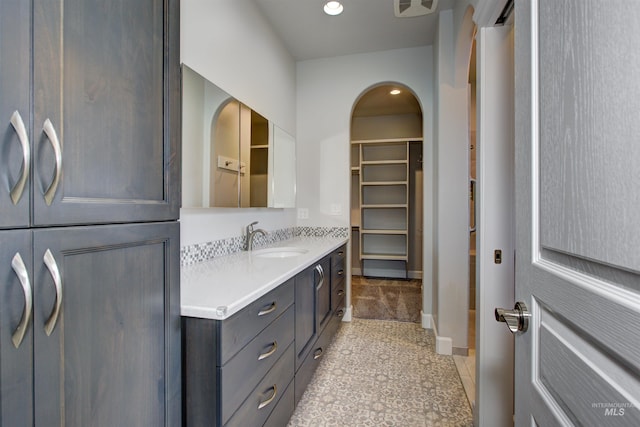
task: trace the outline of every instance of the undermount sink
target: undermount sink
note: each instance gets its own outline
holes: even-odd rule
[[[293,247],[280,247],[276,248],[269,248],[252,251],[252,255],[263,258],[285,258],[298,256],[307,253],[309,250],[300,248]]]

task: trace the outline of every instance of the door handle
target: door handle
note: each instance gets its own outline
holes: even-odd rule
[[[22,196],[29,175],[30,163],[30,151],[28,135],[23,121],[18,111],[14,111],[11,117],[10,122],[17,134],[23,151],[23,160],[21,177],[19,179],[11,190],[10,194],[13,204],[16,205]]]
[[[513,310],[509,310],[501,308],[495,308],[495,315],[496,321],[506,323],[510,331],[515,334],[526,332],[528,328],[531,315],[527,308],[526,304],[523,302],[517,302],[515,305]]]

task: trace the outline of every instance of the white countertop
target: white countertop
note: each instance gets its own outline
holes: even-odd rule
[[[181,316],[222,320],[231,316],[323,257],[347,242],[347,238],[325,237],[300,237],[280,242],[268,247],[294,247],[307,250],[307,252],[296,256],[285,258],[264,258],[245,251],[192,265],[181,268]]]

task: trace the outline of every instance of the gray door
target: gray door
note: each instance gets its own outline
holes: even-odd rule
[[[33,323],[31,319],[32,272],[31,249],[31,231],[27,230],[0,231],[0,426],[33,427]]]
[[[34,251],[34,307],[33,311],[35,426],[147,426],[166,427],[180,425],[179,236],[179,226],[176,222],[47,229],[33,231]]]
[[[124,222],[177,219],[179,204],[179,125],[180,113],[178,32],[179,8],[177,0],[102,1],[90,2],[83,0],[35,0],[33,24],[33,164],[33,225]]]
[[[640,426],[640,222],[640,84],[637,77],[640,66],[640,2],[633,0],[518,0],[516,6],[516,299],[525,302],[532,315],[528,332],[516,334],[515,385],[516,426],[534,425]]]
[[[29,189],[30,185],[29,174],[29,160],[30,146],[29,142],[30,104],[30,62],[31,34],[30,22],[31,10],[29,1],[17,0],[0,0],[0,175],[0,228],[24,226],[29,225]]]

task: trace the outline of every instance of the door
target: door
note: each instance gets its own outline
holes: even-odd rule
[[[179,185],[180,91],[178,39],[179,4],[173,0],[110,1],[60,0],[35,0],[33,23],[33,225],[126,222],[177,219],[179,212]]]
[[[8,230],[0,232],[0,425],[22,427],[33,426],[33,330],[31,318],[32,287],[31,230]]]
[[[30,19],[31,13],[30,2],[22,0],[0,0],[0,175],[0,228],[27,226],[29,222],[30,185],[29,174],[30,146],[29,142],[30,94],[30,64],[31,34]]]
[[[316,286],[315,277],[317,264],[302,271],[295,276],[295,324],[296,372],[303,363],[317,337],[316,306]]]
[[[148,223],[148,224],[71,227],[33,231],[34,251],[34,366],[35,426],[180,426],[180,382],[179,259],[179,225],[175,223]]]
[[[640,2],[620,0],[605,2],[593,0],[520,0],[516,5],[516,300],[525,302],[531,314],[529,331],[515,335],[515,422],[517,426],[536,425],[640,426],[640,227],[638,223],[640,171],[640,85],[637,78],[640,61],[638,42],[640,38]]]

